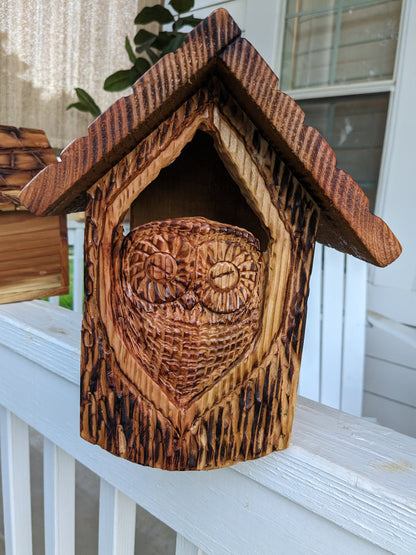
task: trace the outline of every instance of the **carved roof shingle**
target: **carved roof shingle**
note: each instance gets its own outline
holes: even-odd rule
[[[241,37],[241,31],[225,9],[218,9],[198,25],[186,38],[182,47],[175,52],[166,55],[135,83],[132,94],[115,102],[89,126],[88,136],[75,140],[62,152],[62,162],[44,169],[21,193],[21,201],[35,214],[59,214],[85,208],[85,191],[200,87],[209,74],[216,74],[320,207],[321,215],[317,240],[325,244],[379,266],[385,266],[399,256],[402,248],[393,233],[381,219],[370,213],[368,199],[352,177],[336,167],[335,154],[317,130],[304,124],[304,113],[294,100],[279,90],[278,78],[252,45]]]

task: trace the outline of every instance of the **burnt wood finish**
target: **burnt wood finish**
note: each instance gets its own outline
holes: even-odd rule
[[[56,157],[43,131],[39,130],[0,125],[0,303],[20,301],[68,293],[68,253],[65,215],[46,218],[39,218],[30,213],[20,204],[19,195],[21,190],[38,172],[49,164],[57,162]]]
[[[57,162],[56,157],[43,131],[39,130],[0,125],[0,212],[20,210],[24,210],[18,198],[21,190],[39,171],[49,165]]]
[[[264,455],[289,444],[298,380],[309,278],[319,209],[266,141],[231,99],[218,108],[218,86],[199,91],[175,112],[89,190],[85,244],[86,254],[85,305],[82,336],[81,436],[122,457],[138,463],[172,470],[211,469]],[[195,217],[143,224],[124,236],[122,223],[129,206],[156,177],[162,168],[173,162],[199,129],[211,135],[221,159],[268,233],[267,251],[261,252],[257,241],[249,232],[229,225]]]
[[[33,212],[38,214],[57,213],[85,209],[85,192],[97,180],[186,99],[205,83],[208,76],[216,75],[222,80],[262,133],[275,147],[293,173],[320,207],[321,215],[318,233],[318,241],[376,265],[384,266],[392,262],[401,252],[400,244],[384,222],[369,212],[368,199],[351,177],[336,167],[335,155],[327,143],[315,129],[305,126],[303,112],[293,100],[278,89],[278,78],[249,42],[240,38],[240,31],[225,9],[219,9],[207,18],[188,35],[183,47],[161,59],[134,86],[132,95],[121,98],[91,124],[88,135],[72,143],[62,154],[62,163],[48,168],[21,194],[22,202]]]

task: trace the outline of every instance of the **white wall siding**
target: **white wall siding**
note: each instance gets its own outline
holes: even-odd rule
[[[416,329],[392,321],[385,317],[369,312],[369,325],[367,329],[367,350],[365,370],[363,413],[366,416],[375,417],[380,424],[390,427],[400,432],[416,437]]]
[[[416,437],[416,409],[400,402],[394,401],[388,398],[381,397],[368,391],[364,391],[363,407],[363,415],[371,418],[375,418],[379,424],[413,437]]]
[[[210,0],[195,0],[196,16],[202,18],[207,16],[214,10],[220,7],[225,8],[234,19],[242,31],[242,35],[253,44],[269,65],[274,69],[280,65],[281,43],[283,38],[281,30],[284,19],[285,2],[273,0],[261,0],[261,2],[250,0],[226,0],[221,2],[217,2]]]
[[[396,85],[392,96],[387,125],[376,210],[377,214],[389,224],[403,246],[403,252],[396,262],[386,268],[381,269],[373,268],[370,274],[371,290],[369,297],[369,309],[400,322],[416,326],[416,256],[415,251],[416,219],[414,215],[414,208],[416,204],[416,188],[414,184],[414,160],[416,145],[414,130],[416,126],[416,105],[415,101],[416,79],[414,56],[416,49],[416,3],[412,0],[404,0],[403,4],[401,30],[395,75]]]

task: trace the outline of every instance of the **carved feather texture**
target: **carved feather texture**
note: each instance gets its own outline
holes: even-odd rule
[[[258,331],[263,301],[264,262],[257,239],[244,229],[199,218],[185,218],[151,223],[133,229],[122,241],[120,252],[121,267],[115,266],[114,293],[112,300],[114,319],[120,323],[120,333],[124,334],[129,350],[143,367],[177,404],[185,405],[194,397],[213,385],[247,351]]]

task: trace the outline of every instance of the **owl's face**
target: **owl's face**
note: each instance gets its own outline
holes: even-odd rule
[[[200,218],[185,218],[151,223],[135,228],[124,239],[121,246],[121,289],[124,299],[115,300],[117,314],[124,319],[124,334],[130,353],[135,353],[146,371],[156,380],[177,403],[184,404],[215,382],[242,357],[252,343],[258,331],[263,300],[264,263],[257,239],[245,230]]]

